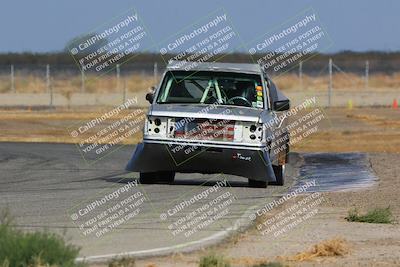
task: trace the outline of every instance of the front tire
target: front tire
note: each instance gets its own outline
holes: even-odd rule
[[[271,182],[270,184],[274,185],[283,186],[285,181],[285,165],[281,165],[275,166],[277,165],[272,165],[276,179],[276,182]]]
[[[175,176],[175,172],[159,172],[159,182],[161,182],[169,184],[173,184]]]
[[[142,184],[152,184],[158,182],[159,178],[159,174],[156,172],[147,172],[145,173],[141,172],[140,175],[139,182]]]
[[[266,188],[268,183],[265,181],[260,181],[249,179],[248,182],[249,187],[256,188]]]
[[[145,172],[147,173],[141,172],[140,175],[139,182],[142,184],[152,184],[161,182],[171,184],[174,182],[175,174],[175,172],[170,172],[165,171],[161,172]]]

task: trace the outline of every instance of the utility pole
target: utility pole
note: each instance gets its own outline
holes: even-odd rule
[[[333,59],[329,58],[329,77],[328,94],[328,104],[329,108],[331,106],[332,90],[333,85],[332,84],[332,60]]]
[[[11,91],[14,93],[16,93],[15,86],[14,68],[14,65],[11,65],[10,71],[11,87]]]
[[[127,80],[123,79],[123,103],[127,102],[126,101],[127,91],[126,85],[126,81]]]
[[[48,88],[50,95],[50,102],[49,104],[50,110],[53,106],[53,97],[54,99],[52,84],[51,86],[50,79],[49,77],[49,90]]]
[[[369,84],[369,63],[368,59],[365,63],[365,89],[368,90]]]
[[[48,63],[46,66],[46,90],[48,94],[50,91],[50,67]]]
[[[302,61],[300,61],[299,64],[299,73],[300,85],[300,89],[303,90],[303,74],[302,65]]]
[[[117,64],[116,67],[116,77],[117,81],[116,83],[117,91],[119,91],[120,87],[120,64]]]
[[[157,82],[158,72],[158,66],[157,62],[155,62],[153,68],[153,72],[154,80],[155,84]]]
[[[85,75],[83,65],[81,65],[81,93],[84,93],[85,91]]]

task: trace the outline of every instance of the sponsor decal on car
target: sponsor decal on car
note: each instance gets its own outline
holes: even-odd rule
[[[237,153],[233,155],[232,158],[235,159],[243,160],[247,161],[251,161],[251,156],[244,156],[240,153]]]

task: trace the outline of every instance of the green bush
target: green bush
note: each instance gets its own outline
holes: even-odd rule
[[[372,210],[367,212],[366,214],[362,215],[357,211],[357,209],[350,210],[348,215],[346,218],[347,221],[356,222],[379,223],[392,223],[393,221],[392,217],[392,213],[389,206],[388,208],[376,208]]]
[[[82,264],[78,264],[74,262],[79,252],[79,248],[65,244],[63,238],[55,234],[46,232],[23,232],[14,228],[12,225],[7,212],[3,212],[0,216],[0,267],[15,267],[46,266],[69,267],[85,266]]]
[[[230,267],[230,263],[222,256],[218,256],[214,254],[209,254],[209,255],[201,257],[199,267]]]

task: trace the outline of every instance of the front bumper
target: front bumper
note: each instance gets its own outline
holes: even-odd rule
[[[137,145],[132,157],[125,170],[136,172],[146,172],[171,171],[185,173],[201,173],[205,174],[220,173],[235,175],[245,177],[254,180],[272,182],[276,181],[268,151],[262,148],[256,149],[247,149],[242,146],[232,146],[228,147],[224,146],[215,146],[209,145],[205,146],[187,145],[173,145],[166,143],[150,143],[144,142]]]

